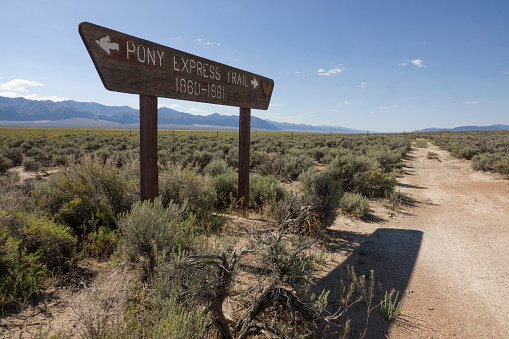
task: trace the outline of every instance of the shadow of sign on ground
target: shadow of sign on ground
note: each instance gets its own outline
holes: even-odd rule
[[[348,258],[334,269],[326,276],[317,282],[317,290],[330,289],[329,301],[339,298],[343,286],[342,282],[349,281],[348,271],[349,267],[355,267],[355,271],[358,277],[365,276],[369,278],[371,269],[375,273],[375,293],[373,299],[372,306],[379,304],[386,291],[393,289],[399,292],[400,298],[410,292],[406,291],[417,259],[423,236],[422,231],[398,229],[388,229],[380,228],[370,235],[364,235],[342,231],[330,230],[331,235],[336,239],[347,240],[331,250],[337,250],[351,252]],[[369,315],[369,320],[366,328],[367,310],[365,302],[361,301],[351,307],[345,318],[349,318],[351,330],[348,335],[352,338],[359,338],[367,328],[365,338],[384,338],[388,333],[389,329],[395,322],[390,322],[383,317],[380,306],[376,307]],[[413,327],[419,326],[418,322],[403,316],[396,321],[399,326],[405,326],[411,332]],[[355,249],[348,246],[349,240],[354,238],[362,245]],[[337,331],[342,334],[342,329]]]

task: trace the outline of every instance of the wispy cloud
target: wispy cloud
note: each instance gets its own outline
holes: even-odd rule
[[[385,110],[392,111],[398,107],[397,105],[388,106],[382,105],[383,106],[378,106],[377,109],[380,110]]]
[[[0,90],[5,90],[2,92],[0,92],[0,96],[12,98],[17,98],[19,97],[31,100],[44,101],[48,100],[57,102],[60,101],[65,101],[70,99],[64,97],[50,96],[40,96],[34,93],[30,94],[24,94],[28,93],[30,88],[44,86],[44,84],[34,81],[27,80],[21,79],[15,79],[5,83],[0,83]]]
[[[367,83],[365,82],[361,82],[359,86],[356,87],[363,88],[367,87]]]
[[[164,108],[162,107],[173,109],[177,109],[175,108],[182,106],[178,104],[173,104],[159,103],[158,106],[158,108]]]
[[[408,65],[409,64],[411,64],[419,68],[424,68],[428,67],[423,64],[423,60],[419,59],[415,59],[413,60],[409,60],[406,62],[404,62],[397,65],[403,67],[404,67]]]
[[[0,96],[4,97],[15,98],[24,98],[29,100],[44,101],[52,101],[57,102],[69,100],[69,99],[65,97],[49,96],[40,96],[37,94],[30,94],[26,95],[14,92],[0,92]]]
[[[317,73],[318,75],[327,76],[331,76],[335,74],[339,73],[343,71],[344,70],[340,67],[344,66],[342,64],[337,67],[326,71],[327,70],[323,69],[324,68],[318,69]]]
[[[474,105],[478,104],[480,101],[464,101],[463,104]]]
[[[413,59],[415,60],[411,60],[410,63],[411,63],[417,67],[420,68],[424,68],[428,66],[423,65],[423,61],[419,59]]]
[[[43,86],[43,84],[36,81],[33,81],[21,79],[15,79],[8,82],[0,84],[0,89],[8,91],[23,92],[28,92],[28,88],[38,86]]]
[[[220,43],[212,42],[209,41],[207,42],[200,38],[198,39],[197,40],[197,41],[204,44],[204,45],[213,46],[211,47],[216,47],[220,46]]]

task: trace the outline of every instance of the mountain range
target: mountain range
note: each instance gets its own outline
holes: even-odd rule
[[[495,124],[496,125],[484,126],[461,126],[453,128],[428,128],[420,130],[413,132],[427,132],[448,131],[490,131],[505,130],[509,130],[509,125]]]
[[[24,98],[9,98],[0,96],[0,126],[65,127],[106,128],[139,128],[139,110],[126,106],[108,106],[92,102],[79,102],[70,100],[61,102],[28,100]],[[204,116],[180,112],[166,107],[158,108],[158,129],[209,129],[234,130],[238,129],[239,123],[238,115],[229,116],[216,113]],[[276,131],[352,133],[365,133],[367,131],[335,126],[316,126],[273,121],[251,116],[251,129],[255,130]],[[470,131],[509,130],[509,125],[500,125],[486,126],[462,126],[454,128],[428,128],[413,132],[456,131]]]
[[[139,126],[139,110],[126,106],[107,106],[92,102],[79,102],[70,100],[58,102],[48,101],[37,101],[20,98],[9,98],[0,96],[0,125],[7,126],[73,127],[83,127],[92,128],[96,127],[113,128],[135,128]],[[239,117],[223,115],[216,113],[204,116],[180,112],[166,107],[158,108],[158,127],[162,129],[221,129],[234,130],[239,128]],[[334,126],[315,126],[300,124],[282,123],[251,116],[251,130],[280,131],[331,132],[338,133],[362,133],[366,131]]]

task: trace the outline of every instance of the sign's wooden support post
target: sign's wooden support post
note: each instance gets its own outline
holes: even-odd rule
[[[250,108],[244,108],[240,107],[239,126],[239,161],[238,184],[238,197],[242,202],[241,209],[246,215],[249,207],[249,171],[250,149],[250,132],[251,110]]]
[[[140,95],[140,174],[141,200],[148,200],[153,201],[158,193],[157,151],[157,96]]]

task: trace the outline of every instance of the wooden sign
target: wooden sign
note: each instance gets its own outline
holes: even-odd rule
[[[161,45],[83,21],[79,26],[79,32],[106,89],[113,91],[136,94],[232,106],[266,110],[269,106],[274,84],[273,80],[268,78]]]

